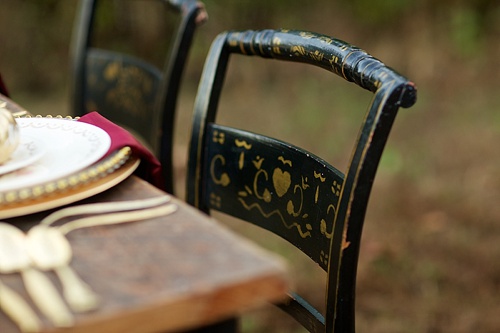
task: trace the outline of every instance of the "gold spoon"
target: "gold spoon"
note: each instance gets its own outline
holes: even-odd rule
[[[33,301],[44,315],[51,320],[54,325],[58,327],[67,327],[73,325],[73,317],[68,309],[59,295],[57,290],[46,276],[32,267],[32,262],[26,250],[26,243],[25,234],[19,229],[9,224],[0,222],[0,241],[2,253],[0,264],[0,273],[7,274],[19,272],[21,274],[26,289]]]
[[[85,312],[96,308],[99,302],[99,298],[86,283],[82,281],[69,265],[72,256],[72,252],[70,244],[61,232],[56,228],[38,225],[30,229],[27,235],[28,247],[28,252],[36,267],[44,271],[53,270],[58,276],[62,284],[63,294],[71,309],[77,312]]]

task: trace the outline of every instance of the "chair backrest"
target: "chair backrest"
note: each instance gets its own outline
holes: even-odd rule
[[[263,31],[224,32],[214,40],[207,58],[196,98],[189,154],[187,190],[188,202],[204,211],[217,210],[247,221],[273,232],[292,243],[327,272],[326,314],[322,314],[295,293],[291,293],[289,299],[280,306],[311,332],[354,332],[354,302],[356,273],[361,233],[369,196],[381,155],[399,107],[410,107],[416,102],[416,89],[414,84],[359,48],[334,38],[309,32],[282,30],[261,30]],[[310,64],[323,68],[373,93],[373,97],[361,125],[348,168],[343,173],[318,157],[291,144],[258,134],[217,124],[216,119],[217,110],[230,53]],[[238,107],[232,103],[232,112],[237,112]]]
[[[174,125],[178,94],[183,72],[196,27],[206,20],[207,15],[202,3],[195,0],[157,0],[169,7],[165,10],[173,9],[181,15],[165,61],[164,69],[160,69],[153,65],[137,57],[109,50],[92,48],[92,34],[94,27],[98,0],[81,0],[74,29],[72,52],[71,107],[70,113],[74,116],[80,116],[90,111],[96,110],[109,119],[125,127],[135,133],[157,156],[162,164],[167,191],[173,192],[173,174],[172,158]]]

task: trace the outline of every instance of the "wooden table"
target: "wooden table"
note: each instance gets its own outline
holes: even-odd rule
[[[67,329],[55,329],[51,323],[43,318],[43,332],[125,332],[130,333],[167,332],[180,331],[203,326],[237,316],[248,309],[256,307],[266,302],[279,300],[287,291],[287,282],[284,265],[282,261],[228,230],[216,221],[178,200],[173,200],[180,207],[174,214],[145,221],[118,225],[95,227],[73,231],[68,236],[74,255],[71,265],[77,272],[102,298],[101,306],[94,312],[75,315],[75,326]],[[133,175],[115,187],[80,203],[127,200],[154,197],[164,193],[138,178]],[[2,282],[19,292],[25,299],[30,300],[18,274],[0,275]],[[47,214],[46,212],[8,220],[25,231]],[[0,333],[18,332],[17,328],[6,315],[0,312]],[[52,272],[46,273],[59,289],[60,284]]]

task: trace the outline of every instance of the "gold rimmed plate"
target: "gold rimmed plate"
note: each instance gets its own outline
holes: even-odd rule
[[[130,147],[124,147],[103,160],[92,165],[79,172],[36,186],[0,193],[0,218],[5,219],[47,210],[65,205],[84,199],[102,192],[114,186],[124,180],[134,172],[140,163],[139,159],[132,155]]]

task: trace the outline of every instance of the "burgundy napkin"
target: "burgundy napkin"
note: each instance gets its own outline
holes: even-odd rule
[[[0,94],[2,94],[7,97],[9,96],[8,91],[2,79],[1,74],[0,75]]]
[[[115,124],[95,111],[80,117],[79,121],[94,125],[106,131],[111,136],[111,145],[106,155],[106,156],[123,147],[128,146],[132,149],[133,154],[140,158],[141,162],[135,174],[158,188],[164,190],[164,179],[163,177],[160,163],[154,155],[146,148],[130,133],[121,127]]]

